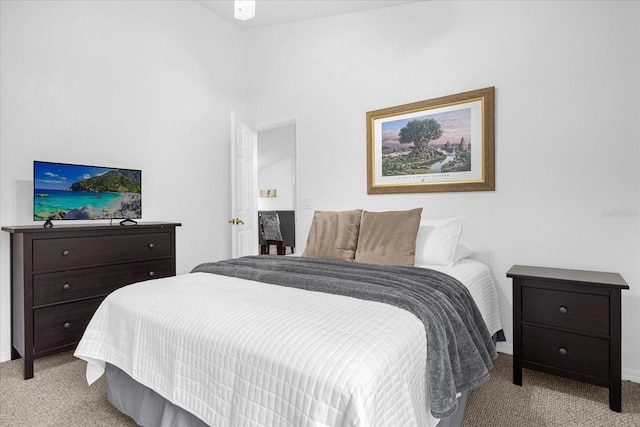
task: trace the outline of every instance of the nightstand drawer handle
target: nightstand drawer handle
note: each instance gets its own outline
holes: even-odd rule
[[[559,308],[559,312],[562,314],[567,314],[568,312],[568,311],[567,307],[563,306],[562,306],[560,307]]]
[[[560,347],[558,351],[559,351],[560,354],[564,356],[568,354],[568,352],[566,348],[562,347]]]
[[[149,243],[148,246],[148,248],[153,249],[155,245],[153,244],[155,243]]]
[[[62,252],[62,256],[67,256],[71,253],[70,252],[69,250],[65,250]]]
[[[70,285],[69,283],[65,283],[63,286],[63,289],[66,290],[70,289]]]
[[[66,329],[70,328],[71,324],[72,323],[67,322],[64,324],[64,328]]]
[[[153,277],[155,276],[155,272],[153,271],[149,271],[148,275],[149,277]]]

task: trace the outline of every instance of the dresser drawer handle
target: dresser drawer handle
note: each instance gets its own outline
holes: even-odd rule
[[[66,329],[70,328],[71,324],[72,323],[67,322],[65,323],[64,324],[64,328]]]
[[[63,251],[62,252],[62,256],[67,256],[71,253],[70,252],[69,250],[65,250]]]
[[[562,306],[560,307],[559,308],[559,312],[562,314],[567,314],[568,312],[568,311],[567,307],[563,306]]]
[[[566,356],[568,353],[567,349],[563,347],[560,347],[559,350],[558,350],[561,355]]]
[[[64,291],[65,290],[69,290],[70,289],[70,285],[69,283],[65,283],[63,286]]]
[[[148,248],[153,249],[155,247],[154,243],[149,243],[148,246]]]
[[[149,277],[153,277],[155,276],[155,272],[153,271],[149,271],[148,275]]]

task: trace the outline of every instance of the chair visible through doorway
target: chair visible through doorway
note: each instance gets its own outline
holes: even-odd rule
[[[275,211],[259,211],[259,221],[260,233],[262,238],[261,246],[261,254],[269,254],[270,246],[274,245],[276,246],[278,255],[284,255],[285,251],[280,225],[280,221],[278,213]]]
[[[278,254],[283,255],[289,252],[294,254],[295,248],[295,210],[277,210],[275,211],[258,211],[258,217],[260,254],[270,254],[270,247],[275,245]]]

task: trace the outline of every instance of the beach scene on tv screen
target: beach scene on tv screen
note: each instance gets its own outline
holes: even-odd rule
[[[109,219],[141,218],[141,171],[101,167],[35,162],[34,167],[34,220],[78,220]]]

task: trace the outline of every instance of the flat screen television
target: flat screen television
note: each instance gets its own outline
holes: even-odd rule
[[[142,214],[141,170],[36,161],[34,161],[34,221],[68,220],[140,219]]]

